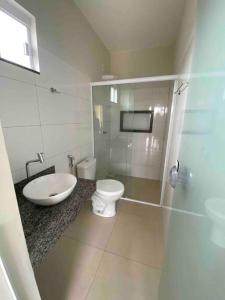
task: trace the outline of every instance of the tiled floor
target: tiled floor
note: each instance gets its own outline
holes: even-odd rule
[[[157,300],[157,296],[163,252],[162,221],[161,209],[159,208],[120,200],[117,209],[117,215],[113,218],[104,218],[93,215],[91,211],[91,202],[87,202],[77,218],[65,232],[63,236],[50,252],[44,262],[36,271],[36,277],[42,299],[43,300]]]
[[[125,187],[125,193],[124,197],[131,198],[129,199],[139,200],[145,202],[157,204],[160,204],[161,185],[161,181],[157,180],[154,180],[143,178],[128,176],[121,176],[117,178],[120,180],[124,183]]]

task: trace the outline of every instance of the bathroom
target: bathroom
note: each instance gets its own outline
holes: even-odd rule
[[[172,103],[173,81],[145,82],[141,82],[139,77],[139,82],[135,83],[125,83],[114,85],[97,85],[93,84],[92,88],[94,117],[94,151],[97,162],[97,179],[110,178],[118,179],[124,183],[125,189],[123,197],[132,200],[160,205],[161,190],[166,150],[171,108]],[[116,99],[112,99],[115,92],[116,90]]]
[[[0,0],[0,233],[0,299],[87,300],[103,299],[121,300],[125,299],[144,300],[219,300],[224,298],[225,216],[225,196],[224,139],[223,135],[224,121],[224,24],[225,0],[219,0],[214,3],[209,0],[130,1],[32,0]]]

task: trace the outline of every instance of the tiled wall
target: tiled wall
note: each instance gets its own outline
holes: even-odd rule
[[[78,71],[76,71],[64,62],[48,52],[40,49],[41,74],[39,75],[26,71],[2,62],[0,64],[0,117],[2,124],[14,181],[15,182],[25,178],[25,162],[36,157],[36,152],[44,152],[45,156],[45,164],[36,163],[31,166],[31,174],[49,166],[54,164],[58,172],[65,172],[69,171],[68,166],[67,154],[73,154],[78,161],[92,154],[91,117],[90,86],[90,79]],[[58,94],[52,94],[49,90],[52,86],[61,92]],[[46,60],[48,63],[42,65]]]
[[[111,168],[115,174],[125,175],[158,180],[161,179],[162,172],[161,167],[164,142],[166,137],[166,124],[167,114],[170,104],[169,84],[165,83],[161,84],[141,84],[121,86],[119,88],[119,104],[111,104],[111,120],[112,124],[111,131]],[[120,121],[120,110],[154,110],[153,130],[152,133],[128,133],[119,131]]]
[[[51,165],[55,165],[57,172],[69,172],[67,154],[73,154],[77,162],[92,154],[93,145],[92,130],[90,82],[100,78],[104,67],[107,73],[109,66],[109,53],[72,0],[37,1],[17,0],[21,5],[32,13],[36,19],[40,69],[40,75],[27,71],[0,61],[0,120],[2,124],[14,182],[18,181],[26,177],[25,170],[26,161],[36,158],[36,152],[45,152],[45,164],[36,163],[31,165],[31,175]],[[49,92],[51,87],[57,88],[59,94]]]

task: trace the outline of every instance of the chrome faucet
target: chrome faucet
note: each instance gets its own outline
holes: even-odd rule
[[[26,162],[26,169],[27,179],[29,179],[30,175],[29,168],[29,164],[38,162],[43,163],[44,161],[44,153],[42,152],[38,152],[37,155],[38,159],[31,160]]]

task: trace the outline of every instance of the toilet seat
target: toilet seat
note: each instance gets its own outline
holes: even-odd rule
[[[108,196],[112,196],[123,193],[124,191],[124,186],[121,182],[114,180],[108,179],[104,179],[106,180],[98,180],[97,183],[96,187],[96,191],[99,195]]]

